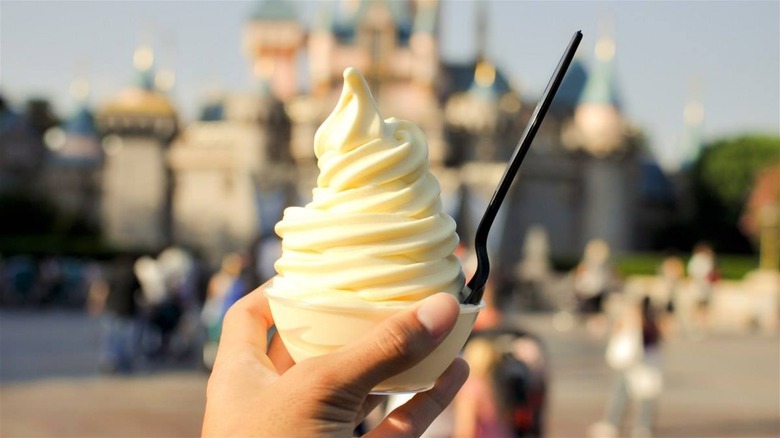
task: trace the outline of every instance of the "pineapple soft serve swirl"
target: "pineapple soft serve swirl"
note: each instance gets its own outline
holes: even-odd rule
[[[344,71],[344,84],[341,96],[334,110],[315,133],[314,146],[320,172],[312,201],[304,207],[288,207],[275,229],[282,240],[282,255],[275,265],[278,274],[269,292],[313,303],[341,305],[384,304],[390,305],[417,301],[438,292],[447,292],[459,297],[464,281],[459,261],[453,253],[458,243],[454,220],[442,211],[439,183],[429,171],[426,140],[421,130],[410,122],[396,119],[382,119],[364,78],[353,67]]]

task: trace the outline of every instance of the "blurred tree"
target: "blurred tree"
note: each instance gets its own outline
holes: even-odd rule
[[[48,129],[60,124],[61,122],[60,118],[56,115],[52,106],[48,100],[44,98],[32,98],[27,101],[25,113],[29,120],[32,128],[35,130],[37,135],[42,136]]]
[[[10,236],[24,234],[33,234],[50,233],[55,229],[57,221],[57,212],[53,204],[44,198],[23,193],[9,193],[0,196],[0,236]]]
[[[740,223],[740,227],[743,232],[757,242],[760,236],[762,221],[762,209],[766,207],[777,206],[780,201],[780,158],[777,161],[763,168],[759,171],[744,207]]]
[[[741,253],[750,252],[754,249],[739,227],[740,216],[748,196],[759,172],[775,161],[780,160],[780,136],[746,135],[716,140],[707,146],[692,171],[692,175],[695,194],[696,210],[692,227],[697,239],[711,241],[718,251]]]
[[[780,159],[762,169],[758,175],[745,205],[740,223],[741,230],[759,246],[761,268],[775,270],[780,269]]]

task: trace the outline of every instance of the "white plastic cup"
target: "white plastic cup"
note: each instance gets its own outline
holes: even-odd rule
[[[310,358],[329,353],[360,338],[377,325],[392,315],[409,307],[407,306],[390,307],[386,306],[337,306],[329,304],[311,303],[290,298],[273,292],[271,288],[266,288],[264,292],[267,296],[276,327],[287,350],[296,363]],[[407,370],[384,381],[375,387],[372,393],[377,394],[410,393],[422,392],[432,388],[436,380],[443,373],[463,347],[471,332],[479,311],[484,308],[484,302],[477,305],[469,305],[461,304],[459,316],[453,329],[437,348],[420,362]]]

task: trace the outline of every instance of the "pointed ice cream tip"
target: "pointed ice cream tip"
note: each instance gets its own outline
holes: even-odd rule
[[[347,67],[343,73],[343,77],[346,85],[347,83],[353,89],[368,89],[367,83],[361,73],[354,67]]]
[[[362,144],[384,135],[384,122],[378,111],[377,106],[366,81],[357,69],[349,66],[343,73],[344,83],[340,98],[335,108],[316,132],[314,140],[315,154],[319,159],[327,150],[334,150],[342,153],[347,152]]]

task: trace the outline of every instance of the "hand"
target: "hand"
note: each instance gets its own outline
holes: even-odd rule
[[[433,351],[454,326],[459,310],[457,300],[446,294],[439,294],[422,301],[411,309],[397,313],[356,342],[331,353],[295,364],[276,335],[267,349],[267,332],[274,323],[265,295],[259,288],[233,305],[225,317],[222,335],[213,371],[208,383],[206,408],[202,436],[265,436],[269,437],[314,436],[351,437],[354,429],[385,397],[368,394],[378,383],[411,367]],[[451,401],[468,376],[468,365],[459,357],[449,367],[431,390],[417,394],[410,401],[396,409],[366,436],[389,437],[415,437],[420,435]]]

